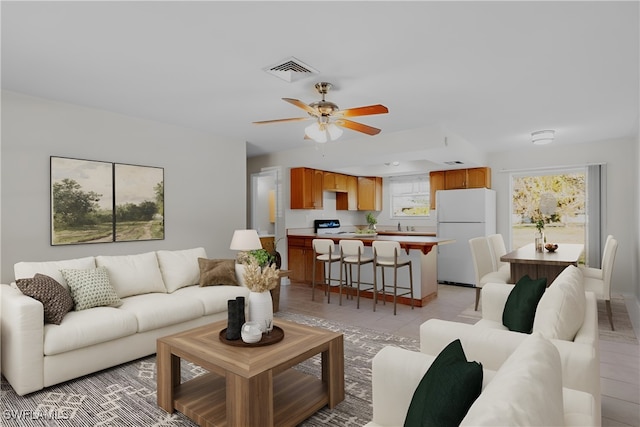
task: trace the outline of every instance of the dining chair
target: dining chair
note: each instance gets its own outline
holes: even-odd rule
[[[603,250],[603,256],[600,268],[594,267],[588,267],[581,264],[579,267],[583,274],[583,276],[596,278],[602,280],[603,276],[602,266],[604,262],[604,254],[606,253],[611,240],[613,237],[612,235],[608,235],[606,239],[605,244]]]
[[[507,253],[506,248],[502,234],[492,234],[487,237],[490,243],[494,258],[494,270],[501,272],[506,275],[506,279],[508,280],[510,276],[510,263],[500,260],[501,257]]]
[[[339,303],[341,306],[342,298],[342,289],[344,282],[342,279],[343,271],[348,267],[348,286],[353,288],[353,276],[352,267],[357,265],[357,308],[359,308],[361,285],[363,284],[371,286],[361,290],[372,290],[375,294],[373,283],[365,283],[361,282],[361,266],[369,263],[373,263],[373,256],[365,255],[364,250],[364,244],[362,240],[347,239],[339,240],[340,254],[340,261],[341,265],[340,272],[340,290]],[[375,273],[375,265],[374,267],[374,275]]]
[[[376,310],[378,288],[377,283],[377,267],[381,268],[382,284],[383,304],[386,304],[386,287],[393,287],[393,297],[394,315],[396,315],[397,296],[409,295],[411,300],[411,308],[414,309],[413,290],[413,285],[412,262],[408,257],[400,255],[402,250],[399,242],[391,241],[375,241],[372,243],[374,258],[374,304],[373,309]],[[409,277],[409,286],[398,286],[398,268],[408,267]],[[385,282],[385,268],[393,268],[393,284],[388,286]],[[406,291],[398,295],[398,289]]]
[[[612,317],[611,300],[611,279],[615,257],[617,250],[618,243],[616,239],[612,237],[605,242],[605,249],[602,262],[601,277],[595,277],[597,272],[593,271],[593,276],[585,274],[583,274],[584,284],[585,291],[590,291],[594,293],[598,299],[606,301],[605,302],[607,313],[612,331],[615,330]]]
[[[476,281],[475,286],[476,290],[475,309],[477,312],[481,290],[484,284],[489,283],[508,283],[509,277],[502,272],[495,270],[495,257],[488,238],[484,236],[480,236],[469,240]]]
[[[312,274],[312,302],[314,299],[316,280],[316,263],[320,262],[323,266],[324,278],[323,283],[325,286],[325,295],[330,294],[332,281],[338,281],[338,279],[331,279],[331,264],[335,262],[340,262],[340,254],[335,248],[334,240],[328,239],[312,239],[312,245],[314,253],[313,256],[314,262]]]

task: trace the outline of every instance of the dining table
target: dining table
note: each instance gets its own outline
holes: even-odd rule
[[[558,243],[558,247],[555,251],[551,252],[545,249],[541,252],[536,250],[534,243],[531,243],[510,252],[500,257],[501,261],[510,263],[510,283],[515,283],[521,278],[526,275],[533,279],[543,278],[547,278],[547,286],[549,286],[553,281],[567,266],[572,265],[577,266],[584,250],[584,244],[562,243]]]

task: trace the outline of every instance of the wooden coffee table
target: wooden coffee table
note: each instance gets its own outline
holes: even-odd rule
[[[302,325],[274,318],[274,324],[284,330],[284,338],[278,343],[260,347],[238,347],[225,344],[219,340],[219,332],[227,326],[225,320],[161,338],[157,340],[157,404],[169,413],[178,410],[201,426],[295,426],[326,405],[331,409],[344,399],[344,371],[343,334],[320,328]],[[297,364],[321,353],[322,373],[320,379],[291,368]],[[180,375],[180,359],[188,360],[210,372],[182,384]]]

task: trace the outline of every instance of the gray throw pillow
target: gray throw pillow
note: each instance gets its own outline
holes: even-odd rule
[[[89,269],[63,269],[61,272],[69,287],[73,299],[75,303],[75,310],[78,311],[95,307],[104,306],[119,307],[122,303],[114,288],[110,283],[106,268],[102,267]]]

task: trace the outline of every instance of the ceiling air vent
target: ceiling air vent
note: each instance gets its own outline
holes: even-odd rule
[[[293,82],[320,73],[318,71],[294,57],[289,58],[263,69],[267,72],[288,82]]]
[[[460,165],[465,164],[461,161],[445,161],[444,163],[448,165]]]

